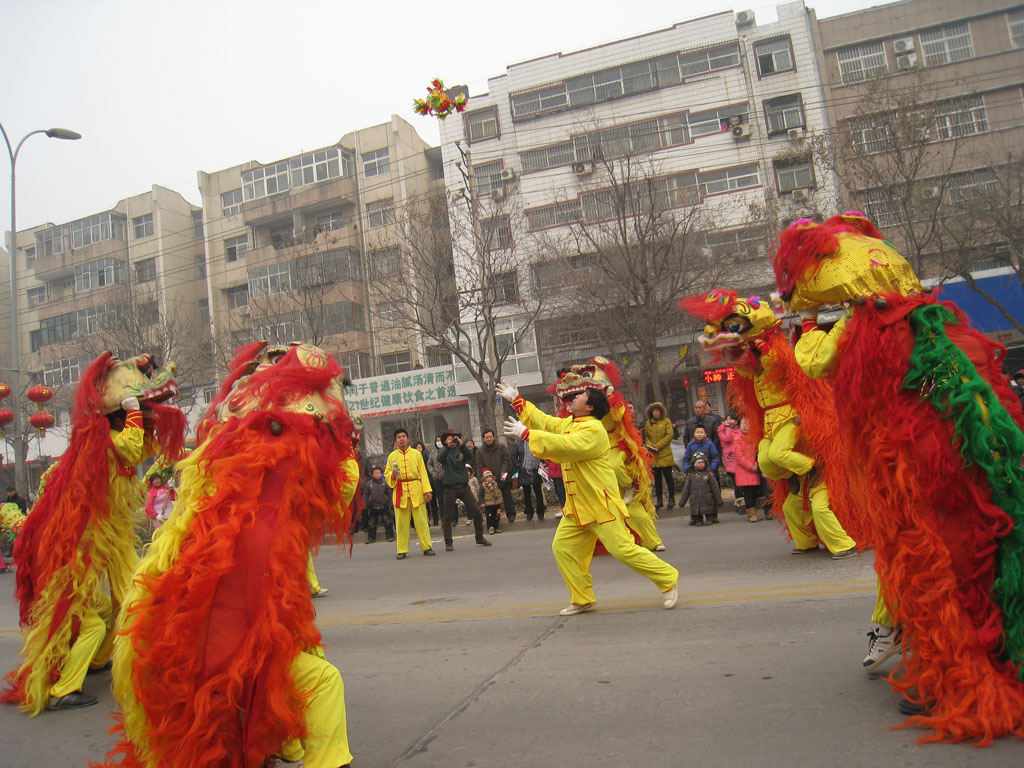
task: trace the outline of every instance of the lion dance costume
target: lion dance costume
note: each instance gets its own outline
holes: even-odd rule
[[[123,712],[123,740],[109,757],[123,767],[218,766],[222,768],[258,768],[273,754],[315,768],[349,764],[342,678],[324,656],[306,575],[307,553],[318,545],[325,529],[345,540],[359,474],[353,448],[353,425],[342,398],[342,369],[330,355],[310,345],[270,347],[260,341],[238,350],[229,376],[197,431],[198,447],[176,467],[182,472],[178,502],[136,571],[116,647],[113,689]]]
[[[811,379],[801,371],[791,346],[771,305],[755,297],[741,298],[735,291],[715,290],[704,295],[689,297],[679,303],[684,310],[707,323],[698,341],[717,361],[733,366],[740,376],[729,383],[729,397],[747,418],[751,429],[746,439],[757,447],[757,463],[763,473],[775,483],[775,507],[782,509],[789,533],[799,551],[816,548],[820,539],[832,553],[853,552],[856,545],[847,530],[860,537],[848,483],[842,442],[838,438],[832,391],[826,382]],[[823,464],[823,471],[812,471]]]
[[[176,393],[173,362],[155,373],[149,354],[121,361],[107,351],[87,367],[76,390],[69,447],[46,475],[46,483],[16,540],[17,590],[24,641],[21,666],[6,677],[10,687],[1,698],[18,703],[24,711],[36,716],[55,700],[79,692],[89,667],[100,668],[108,661],[113,645],[113,625],[137,562],[133,512],[143,504],[143,489],[135,474],[135,466],[161,449],[170,455],[182,450],[186,429],[185,416],[178,408],[160,403]],[[143,410],[122,411],[122,401],[135,397]]]
[[[831,377],[852,487],[860,505],[886,603],[905,634],[904,676],[892,684],[927,710],[906,722],[933,729],[925,741],[976,741],[982,746],[1005,734],[1024,736],[1024,495],[1022,413],[1019,403],[999,371],[1004,348],[969,327],[966,316],[953,304],[924,292],[910,266],[863,215],[852,211],[818,225],[800,220],[782,233],[774,264],[779,291],[795,310],[809,313],[795,351],[801,367],[813,377]],[[847,312],[829,332],[818,328],[814,316],[819,306],[847,304]]]

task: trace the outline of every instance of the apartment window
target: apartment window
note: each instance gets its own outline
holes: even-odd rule
[[[248,305],[248,284],[231,287],[225,290],[225,296],[229,308],[234,309],[244,307]]]
[[[991,168],[982,168],[961,173],[953,174],[949,177],[947,187],[949,191],[950,200],[955,203],[989,195],[994,195],[999,191],[999,185],[995,173]]]
[[[340,354],[339,359],[346,377],[352,381],[372,375],[370,368],[370,359],[368,354],[363,352],[347,352]]]
[[[983,95],[973,95],[940,102],[935,105],[935,115],[937,131],[937,135],[942,139],[958,138],[987,132],[988,128],[987,115]]]
[[[573,141],[576,160],[582,162],[594,161],[632,155],[638,153],[653,151],[678,144],[686,143],[689,139],[689,132],[683,112],[658,118],[615,127],[575,137]]]
[[[81,371],[81,362],[78,357],[64,358],[43,364],[43,384],[48,387],[55,388],[67,384],[74,384],[79,380]]]
[[[137,310],[139,322],[141,326],[150,326],[159,324],[159,311],[157,301],[151,301],[138,305]]]
[[[58,255],[64,253],[64,231],[62,227],[56,227],[36,234],[36,249],[39,255],[46,257]]]
[[[514,270],[500,273],[495,273],[490,276],[491,294],[492,301],[498,304],[505,304],[518,302],[520,298],[518,276],[517,272]]]
[[[44,303],[47,301],[47,287],[45,285],[31,288],[26,291],[28,307],[32,308]]]
[[[930,66],[959,62],[973,57],[973,50],[969,26],[967,22],[953,24],[922,32],[920,36],[926,64]]]
[[[83,293],[95,289],[126,282],[126,272],[124,263],[110,258],[107,258],[75,266],[75,293]]]
[[[362,154],[364,176],[371,177],[390,172],[390,166],[389,151],[387,147]]]
[[[291,263],[276,263],[250,270],[247,274],[247,285],[248,295],[252,298],[259,298],[287,292],[293,290],[293,269]]]
[[[681,75],[686,77],[738,65],[740,61],[738,45],[731,45],[690,54],[679,56],[679,64]]]
[[[580,221],[582,217],[582,205],[580,199],[575,200],[525,211],[529,231],[534,231],[549,227],[570,224]]]
[[[193,232],[193,236],[198,239],[202,239],[204,235],[203,217],[202,210],[192,211]]]
[[[470,142],[477,142],[498,137],[499,131],[497,107],[486,108],[467,113],[465,122],[466,130]]]
[[[377,306],[377,323],[378,329],[383,330],[398,328],[402,327],[405,323],[405,315],[403,310],[400,306],[393,304],[382,304]]]
[[[361,265],[359,255],[348,249],[337,249],[301,257],[295,260],[294,279],[298,288],[307,288],[342,281],[354,280],[358,281],[362,280]]]
[[[340,229],[344,226],[344,217],[341,211],[333,211],[326,214],[318,215],[316,220],[315,233],[330,231]]]
[[[610,190],[601,190],[596,192],[583,195],[582,200],[583,219],[588,222],[597,222],[611,219],[616,217],[616,213],[619,208],[616,204],[615,198]],[[623,203],[624,208],[628,203]]]
[[[342,301],[323,306],[321,312],[323,323],[323,335],[332,335],[365,330],[365,323],[362,305],[351,301]]]
[[[118,318],[118,308],[113,304],[108,303],[86,308],[77,312],[77,332],[81,334],[95,334],[113,327]]]
[[[230,263],[244,259],[248,246],[248,235],[242,235],[235,237],[223,240],[226,261]]]
[[[532,331],[526,330],[517,340],[516,336],[518,323],[515,318],[503,318],[495,322],[495,341],[499,355],[507,354],[506,360],[503,364],[503,374],[509,372],[513,374],[537,370],[536,349],[535,339]]]
[[[434,367],[447,366],[452,364],[452,353],[438,345],[426,347],[427,367]]]
[[[901,220],[901,213],[892,200],[903,197],[903,190],[897,189],[889,191],[882,189],[869,189],[861,192],[864,205],[864,209],[868,216],[879,227],[893,226],[899,224]]]
[[[370,258],[371,270],[374,277],[378,279],[392,277],[400,275],[402,262],[401,257],[401,252],[395,248],[370,253]]]
[[[207,276],[205,254],[195,254],[194,261],[197,280],[205,280]]]
[[[147,214],[132,219],[133,227],[134,239],[140,239],[152,236],[154,232],[153,214]]]
[[[200,323],[204,326],[208,326],[210,321],[209,303],[208,299],[204,298],[197,301],[197,307],[200,319]]]
[[[222,214],[225,216],[232,215],[240,212],[243,201],[243,190],[241,188],[227,192],[221,194],[222,204]]]
[[[733,191],[739,189],[753,187],[759,184],[758,166],[753,164],[747,166],[699,174],[699,188],[702,196]]]
[[[34,269],[34,267],[36,256],[36,252],[35,247],[27,247],[23,249],[25,260],[25,269]]]
[[[883,42],[874,42],[839,50],[837,54],[841,78],[844,83],[860,82],[878,73],[885,72],[887,68],[886,56]]]
[[[562,107],[568,105],[568,99],[565,82],[557,85],[523,94],[510,96],[514,116],[520,117]]]
[[[1007,16],[1010,40],[1012,46],[1016,48],[1024,47],[1024,8],[1019,8],[1009,12]]]
[[[849,128],[853,145],[858,150],[866,154],[872,154],[883,151],[889,148],[894,135],[893,124],[898,118],[896,112],[868,116],[849,122]]]
[[[687,121],[690,135],[694,137],[721,132],[731,126],[747,122],[748,110],[748,105],[744,103],[688,115]]]
[[[503,183],[501,178],[502,168],[502,161],[496,161],[476,166],[473,168],[477,195],[480,196],[490,195],[493,190],[503,188]]]
[[[739,259],[752,261],[765,259],[772,238],[761,228],[751,228],[708,234],[705,241],[710,256],[714,261],[735,260]]]
[[[694,171],[656,180],[656,200],[658,207],[669,208],[674,208],[693,205],[701,201],[697,181],[697,175]]]
[[[141,260],[135,263],[136,283],[142,283],[152,281],[156,279],[156,257]]]
[[[367,213],[368,228],[376,228],[395,223],[393,200],[389,199],[379,200],[368,203],[366,207]]]
[[[289,165],[286,160],[281,162],[244,172],[242,176],[243,200],[252,200],[281,193],[288,190]]]
[[[47,345],[71,341],[78,330],[78,312],[71,312],[53,317],[41,319],[39,329],[31,332],[30,336],[32,352],[34,352]]]
[[[755,54],[759,75],[764,76],[794,69],[794,64],[790,38],[787,37],[755,44]]]
[[[412,370],[410,353],[407,351],[388,354],[382,354],[380,357],[380,375],[400,373]]]
[[[769,136],[784,133],[791,129],[804,127],[805,123],[801,95],[797,93],[772,99],[765,100],[763,104]]]
[[[91,244],[108,240],[124,240],[124,222],[120,217],[109,213],[104,213],[72,222],[71,227],[72,248],[81,248]]]
[[[341,176],[343,171],[342,156],[338,148],[330,148],[302,155],[290,159],[288,163],[291,175],[291,187],[295,188],[323,181]]]
[[[569,164],[575,161],[575,155],[572,141],[520,153],[520,158],[524,172],[541,170]]]
[[[805,157],[784,161],[777,161],[773,162],[779,193],[787,193],[797,189],[808,189],[814,187],[814,177],[812,165],[809,158]]]
[[[509,218],[508,216],[500,216],[494,218],[482,220],[481,225],[484,241],[488,250],[496,250],[510,247],[511,243],[511,232]]]
[[[286,223],[277,225],[269,228],[268,232],[272,246],[275,250],[279,250],[293,246],[295,244],[293,223],[289,221]]]
[[[252,333],[255,338],[267,340],[273,343],[284,344],[304,337],[300,311],[293,311],[252,320]]]

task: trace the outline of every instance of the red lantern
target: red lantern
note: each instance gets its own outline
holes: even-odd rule
[[[38,429],[41,437],[45,436],[45,430],[54,426],[55,422],[55,418],[53,414],[45,411],[41,411],[31,415],[29,421],[32,426]]]
[[[43,407],[42,404],[49,401],[53,396],[53,389],[42,385],[37,385],[30,388],[26,394],[29,400],[38,404],[41,411]]]
[[[5,427],[13,421],[15,417],[13,410],[5,408],[0,409],[0,437],[3,437],[3,428]]]
[[[11,389],[7,384],[0,382],[0,401],[7,397],[11,395]]]

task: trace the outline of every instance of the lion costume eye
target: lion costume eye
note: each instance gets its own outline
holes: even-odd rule
[[[723,321],[722,326],[723,330],[735,334],[741,334],[748,330],[752,327],[752,323],[747,319],[737,315],[731,315]]]

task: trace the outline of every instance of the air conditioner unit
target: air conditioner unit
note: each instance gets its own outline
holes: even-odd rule
[[[574,162],[571,167],[574,174],[579,175],[588,175],[594,172],[594,163],[578,162]]]
[[[753,10],[745,10],[736,13],[735,21],[737,26],[743,26],[753,24],[756,22],[756,18]]]
[[[903,54],[914,50],[915,46],[913,36],[900,39],[893,41],[893,49],[895,54]]]
[[[799,188],[792,190],[792,198],[793,202],[797,203],[801,203],[806,201],[808,197],[808,192],[804,189]]]
[[[737,140],[749,138],[752,134],[752,129],[750,125],[741,123],[733,127],[731,131],[733,138]]]
[[[503,189],[501,187],[497,187],[492,190],[491,191],[490,195],[492,199],[497,200],[504,198],[505,194]]]
[[[917,53],[909,53],[907,54],[896,56],[896,64],[898,70],[909,70],[915,68],[917,61]]]
[[[920,195],[923,199],[931,200],[939,197],[940,191],[938,187],[926,187],[921,190]]]
[[[788,136],[791,141],[798,141],[802,139],[805,133],[804,129],[800,128],[793,128],[788,131]]]
[[[501,181],[506,182],[510,182],[516,180],[516,175],[514,171],[510,169],[504,169],[500,171],[500,177]]]
[[[239,310],[239,314],[243,316],[248,316],[249,314],[249,307],[247,306],[241,306],[237,309]]]

